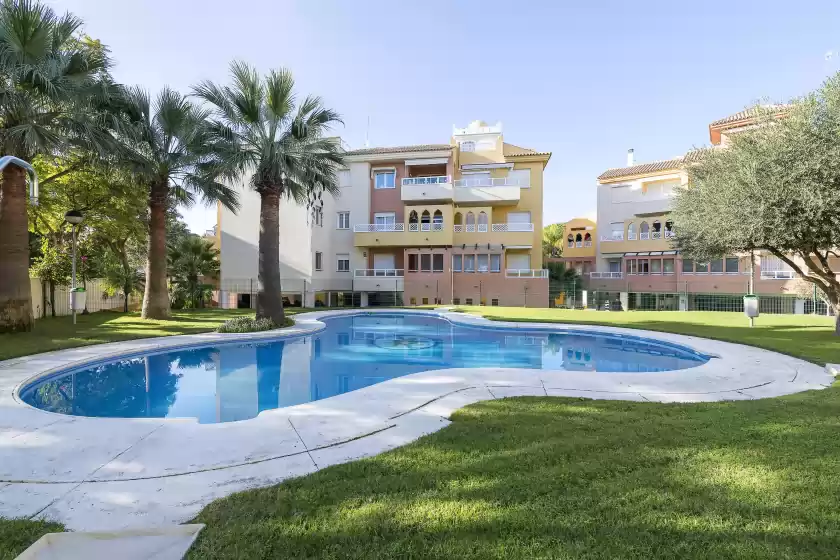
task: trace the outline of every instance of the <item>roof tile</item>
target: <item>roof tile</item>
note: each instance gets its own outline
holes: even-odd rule
[[[423,144],[416,145],[389,147],[379,147],[358,149],[345,152],[345,155],[364,155],[387,154],[392,154],[412,152],[437,151],[452,149],[449,144]]]
[[[767,104],[754,106],[710,123],[709,127],[717,127],[728,124],[751,119],[760,116],[762,112],[768,112],[776,114],[783,113],[788,109],[789,105],[785,104]]]
[[[698,149],[689,152],[683,156],[667,160],[663,160],[652,162],[621,168],[613,168],[607,170],[598,176],[598,180],[605,180],[637,175],[642,175],[664,171],[682,169],[685,164],[696,160],[704,150]]]

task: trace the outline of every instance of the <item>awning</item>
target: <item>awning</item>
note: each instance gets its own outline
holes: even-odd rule
[[[665,255],[674,255],[678,254],[678,251],[663,251],[662,254]]]

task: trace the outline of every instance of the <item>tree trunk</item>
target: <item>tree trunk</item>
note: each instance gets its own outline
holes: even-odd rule
[[[29,240],[26,202],[27,194],[25,170],[12,163],[3,169],[0,187],[0,333],[23,331],[31,331],[34,319],[32,313],[31,292],[29,273]]]
[[[167,286],[166,212],[168,201],[169,188],[168,181],[159,181],[151,185],[149,200],[150,217],[145,290],[141,317],[147,319],[164,319],[169,317],[170,311],[169,296]]]
[[[123,287],[124,293],[124,313],[128,313],[129,309],[129,299],[130,293],[134,290],[131,281],[132,278],[129,264],[125,249],[125,243],[120,247],[119,256],[121,266],[123,270],[123,278],[125,279],[125,283]]]
[[[261,201],[260,214],[260,231],[258,248],[259,256],[258,275],[261,285],[257,297],[256,318],[270,318],[278,326],[282,326],[285,318],[282,300],[282,293],[279,262],[279,190],[275,187],[267,187],[260,190]]]
[[[54,319],[56,317],[55,300],[55,284],[52,280],[48,281],[49,289],[49,300],[51,311],[51,315]]]

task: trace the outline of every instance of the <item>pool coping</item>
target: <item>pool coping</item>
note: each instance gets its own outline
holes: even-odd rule
[[[707,402],[771,397],[828,387],[834,379],[824,368],[789,356],[748,346],[688,336],[610,326],[496,321],[445,310],[369,309],[329,310],[296,314],[294,327],[256,333],[227,334],[213,333],[141,339],[50,352],[0,362],[0,453],[0,516],[35,516],[58,520],[75,529],[124,528],[187,520],[209,501],[238,490],[271,484],[333,464],[385,451],[446,426],[450,412],[475,401],[521,395],[564,396],[662,402]],[[304,404],[264,411],[253,419],[217,424],[198,424],[196,419],[74,417],[35,409],[20,400],[18,391],[32,382],[60,371],[134,354],[229,343],[289,339],[313,334],[326,327],[321,319],[344,315],[396,314],[437,315],[457,325],[498,330],[601,333],[633,339],[654,339],[716,357],[696,367],[670,372],[599,373],[508,368],[481,368],[430,370],[393,379],[352,392]],[[154,492],[172,493],[171,500],[161,500]],[[114,492],[124,497],[115,501]]]

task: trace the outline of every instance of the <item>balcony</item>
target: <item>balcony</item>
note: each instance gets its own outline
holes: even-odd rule
[[[496,232],[534,232],[534,224],[530,223],[503,223],[501,224],[492,224],[491,231]]]
[[[437,222],[439,223],[409,223],[408,226],[409,227],[408,231],[411,232],[436,232],[443,231],[444,227],[443,223]]]
[[[760,274],[760,280],[793,280],[796,276],[795,272],[791,270],[762,270]]]
[[[520,278],[527,279],[548,278],[548,270],[544,269],[530,270],[532,269],[505,269],[505,276],[508,278]]]
[[[461,204],[491,205],[502,205],[515,204],[520,201],[520,189],[529,187],[531,185],[521,185],[519,179],[509,178],[489,178],[485,177],[474,179],[459,179],[454,181],[454,202]]]
[[[380,291],[388,292],[391,291],[404,291],[404,269],[356,269],[354,272],[353,289],[359,291],[365,291],[369,292]]]
[[[389,224],[354,224],[354,246],[359,247],[392,247],[453,245],[453,232],[441,222],[433,223],[400,223]],[[451,220],[451,216],[447,217]]]
[[[619,279],[623,278],[623,272],[590,272],[590,278],[595,279]]]
[[[602,243],[603,242],[618,242],[624,240],[624,236],[623,232],[614,232],[610,235],[601,235],[600,239]]]
[[[447,202],[449,203],[453,201],[453,188],[451,180],[449,176],[431,176],[429,177],[410,177],[402,179],[401,192],[401,200],[406,203],[429,202]]]
[[[495,224],[479,223],[477,224],[457,224],[453,226],[454,237],[453,244],[496,243],[511,246],[532,246],[534,242],[534,224],[528,223],[501,223]]]

